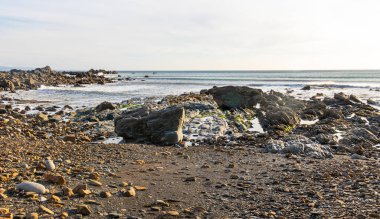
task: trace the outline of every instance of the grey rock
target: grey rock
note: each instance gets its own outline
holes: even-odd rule
[[[222,87],[215,87],[211,89],[201,92],[212,95],[218,106],[223,109],[244,108],[253,108],[258,103],[262,100],[263,95],[263,91],[259,89],[255,89],[244,86],[243,87],[235,86],[226,86]]]
[[[182,128],[185,117],[185,112],[184,108],[176,107],[170,107],[165,109],[157,111],[151,112],[141,112],[141,109],[138,109],[140,113],[132,112],[123,115],[115,119],[115,131],[119,136],[123,137],[125,141],[141,142],[148,141],[148,142],[166,145],[170,145],[175,144],[181,141],[183,137]]]
[[[329,146],[321,145],[312,141],[308,138],[300,135],[291,135],[281,140],[272,140],[267,143],[265,148],[267,152],[274,153],[280,153],[285,154],[289,153],[297,155],[301,155],[301,154],[312,157],[321,159],[324,158],[332,158],[333,154],[331,153],[331,149]]]
[[[51,171],[55,170],[56,167],[54,163],[51,159],[46,159],[45,161],[45,165],[47,170]]]
[[[38,194],[44,194],[46,191],[45,187],[41,184],[33,182],[23,182],[19,184],[15,187],[19,190],[23,190],[27,192],[34,192]]]
[[[106,110],[112,110],[116,109],[115,105],[109,102],[105,101],[103,102],[97,106],[96,106],[95,110],[97,111],[95,112],[100,112]]]

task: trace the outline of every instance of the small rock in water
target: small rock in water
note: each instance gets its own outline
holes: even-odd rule
[[[46,190],[44,186],[42,184],[31,182],[23,182],[19,184],[15,187],[19,190],[23,190],[27,192],[34,192],[40,194],[44,194]]]

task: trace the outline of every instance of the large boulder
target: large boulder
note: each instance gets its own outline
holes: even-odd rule
[[[203,93],[212,95],[214,99],[220,108],[224,109],[245,108],[252,108],[258,104],[262,99],[263,95],[263,91],[259,89],[255,89],[244,86],[243,87],[235,86],[225,86],[223,87],[214,87],[211,89],[203,91],[201,92]]]
[[[115,119],[115,131],[119,136],[123,137],[125,141],[130,142],[149,142],[157,144],[168,145],[172,145],[181,142],[183,138],[182,128],[185,116],[185,112],[184,108],[174,106],[162,110],[151,112],[144,111],[141,109],[136,110],[132,112],[129,112]]]

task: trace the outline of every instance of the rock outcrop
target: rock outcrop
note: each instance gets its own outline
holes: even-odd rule
[[[13,92],[16,90],[23,90],[36,89],[42,85],[57,86],[55,85],[66,84],[76,85],[87,84],[102,84],[112,82],[112,80],[103,76],[105,75],[99,74],[94,70],[86,72],[59,72],[53,70],[48,66],[41,68],[37,68],[33,70],[28,70],[28,71],[13,69],[8,72],[0,72],[0,90],[10,91]]]
[[[203,93],[212,95],[214,99],[217,103],[219,107],[223,109],[246,108],[252,108],[258,104],[262,99],[263,95],[263,91],[260,89],[255,89],[244,86],[243,87],[233,86],[227,86],[223,87],[215,87],[211,89],[203,91],[201,92]]]
[[[181,142],[183,137],[182,128],[185,116],[185,112],[184,108],[176,107],[170,107],[165,109],[153,112],[149,112],[143,109],[142,108],[125,114],[115,119],[115,131],[119,136],[123,137],[125,141],[130,142],[149,142],[157,144],[168,145],[172,145]]]

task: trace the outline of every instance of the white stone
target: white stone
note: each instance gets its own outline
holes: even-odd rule
[[[51,159],[47,159],[46,161],[45,159],[45,165],[47,170],[52,171],[56,169],[54,168],[56,168],[54,163]]]
[[[15,187],[19,190],[23,190],[27,192],[34,192],[40,194],[44,194],[46,191],[45,187],[41,184],[32,182],[23,182],[19,184]]]

